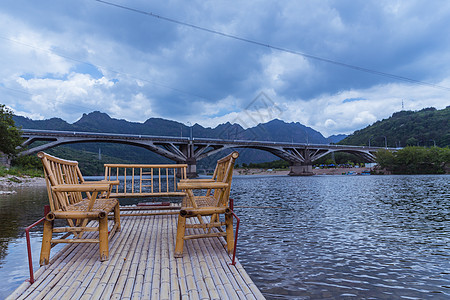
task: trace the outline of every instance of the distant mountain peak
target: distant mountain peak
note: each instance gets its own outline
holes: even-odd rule
[[[108,114],[98,111],[93,111],[93,112],[86,114],[87,113],[83,113],[82,117],[76,122],[75,123],[81,122],[85,122],[87,120],[94,120],[98,121],[103,120],[112,120],[112,119]]]
[[[41,128],[57,130],[70,130],[96,132],[102,132],[128,134],[143,134],[165,136],[182,136],[186,137],[192,134],[194,137],[205,138],[239,139],[246,140],[266,140],[282,142],[293,142],[300,143],[307,142],[311,143],[324,144],[328,143],[326,139],[318,132],[297,122],[286,123],[285,121],[278,119],[274,119],[262,124],[250,128],[244,129],[240,124],[227,122],[219,125],[214,128],[204,127],[195,122],[191,127],[178,122],[161,118],[149,118],[143,123],[135,122],[131,122],[121,119],[111,118],[108,114],[98,111],[94,111],[89,113],[84,113],[80,119],[73,124],[69,124],[62,120],[58,122],[54,119],[39,121],[35,121],[22,119],[17,122],[19,126],[23,124],[26,127],[34,126],[36,129]]]

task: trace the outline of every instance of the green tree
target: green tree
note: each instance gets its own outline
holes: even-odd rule
[[[393,153],[389,151],[384,149],[380,149],[376,154],[376,160],[378,165],[382,168],[384,168],[388,170],[392,170],[394,163],[394,157]]]
[[[395,174],[440,174],[445,173],[445,166],[450,163],[450,150],[448,147],[444,148],[434,147],[429,148],[413,146],[414,147],[406,147],[393,153],[383,149],[377,152],[377,162],[381,167],[391,171]]]
[[[418,141],[415,137],[411,137],[406,140],[406,145],[409,146],[416,146],[418,142]]]
[[[22,141],[21,137],[21,133],[19,129],[15,125],[13,118],[13,112],[3,104],[0,104],[0,151],[9,156],[14,156],[17,152],[16,147],[20,145]]]

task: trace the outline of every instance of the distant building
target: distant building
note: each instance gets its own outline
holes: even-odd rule
[[[374,163],[365,163],[365,167],[368,168],[372,168],[376,166],[378,164]]]

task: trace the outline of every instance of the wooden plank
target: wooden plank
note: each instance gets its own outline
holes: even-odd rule
[[[141,293],[143,299],[150,299],[151,292],[152,288],[153,272],[154,264],[154,255],[156,246],[157,238],[157,231],[156,229],[158,225],[158,218],[152,218],[152,226],[147,226],[147,232],[149,236],[147,244],[148,250],[146,254],[143,258],[146,262],[145,267],[143,271],[143,285]]]
[[[117,233],[110,241],[110,261],[101,262],[98,258],[98,244],[71,244],[52,257],[51,264],[38,270],[35,284],[27,287],[21,285],[21,290],[11,294],[20,299],[131,299],[265,299],[238,261],[235,267],[230,265],[231,259],[225,249],[225,240],[217,238],[210,238],[186,241],[183,258],[174,259],[174,249],[177,221],[177,216],[142,216],[123,218],[122,231]],[[192,225],[200,222],[195,218],[191,218],[187,221]],[[198,234],[204,229],[188,229],[191,233]],[[85,238],[90,238],[98,233],[92,232],[86,234]]]
[[[77,290],[73,298],[78,299],[83,297],[85,299],[89,299],[93,292],[92,285],[90,285],[96,276],[98,277],[100,276],[104,279],[109,277],[105,273],[106,266],[116,265],[115,261],[117,257],[116,253],[121,249],[116,246],[121,240],[125,240],[125,235],[115,235],[110,241],[110,262],[101,262],[97,260],[93,263],[99,268],[96,268],[96,272],[88,272],[86,277]],[[128,222],[123,222],[122,226],[128,227]],[[99,283],[96,288],[99,289],[103,286]],[[88,287],[91,287],[89,291]]]
[[[222,282],[224,290],[226,294],[225,298],[232,299],[239,299],[238,293],[234,288],[234,286],[232,282],[233,280],[226,271],[220,261],[220,260],[224,258],[219,256],[217,251],[225,253],[225,248],[218,238],[213,239],[206,239],[200,240],[205,243],[205,248],[207,249],[211,256],[212,261],[212,265],[215,266],[218,275]],[[228,263],[228,259],[227,259],[225,263]]]
[[[183,259],[183,265],[185,273],[185,278],[187,286],[188,294],[188,298],[191,299],[199,299],[198,294],[197,287],[195,283],[194,273],[193,270],[189,256],[189,252],[186,253],[188,254],[183,254],[182,261]],[[187,242],[184,246],[185,250],[189,249],[188,244]]]
[[[50,273],[54,266],[53,264],[43,267],[39,268],[34,274],[35,279],[36,279],[35,283],[31,285],[27,280],[6,299],[21,299],[25,298],[35,290],[35,288],[39,286],[41,282],[45,280]],[[51,259],[51,261],[55,261],[65,253],[69,251],[58,251]],[[63,249],[67,249],[72,245],[68,245]]]
[[[205,290],[208,291],[209,297],[211,299],[220,299],[219,293],[217,289],[217,285],[214,283],[213,276],[211,270],[212,268],[207,265],[205,254],[201,249],[200,240],[197,240],[194,244],[194,248],[197,254],[200,270],[202,274],[202,278],[205,284]]]
[[[226,294],[226,291],[223,284],[222,280],[217,271],[217,263],[210,252],[210,247],[207,243],[206,244],[204,239],[200,239],[202,240],[199,240],[199,245],[200,251],[202,251],[206,261],[206,265],[208,268],[211,275],[211,278],[217,290],[220,299],[224,299],[228,298]]]
[[[240,299],[246,299],[245,295],[252,295],[250,291],[247,286],[240,284],[241,280],[236,271],[236,267],[231,265],[230,264],[231,259],[223,248],[224,244],[215,243],[214,247],[218,256],[218,260],[230,280],[230,282],[238,295]]]
[[[57,291],[57,293],[52,292],[47,294],[47,297],[51,299],[59,299],[68,298],[72,296],[76,291],[76,290],[88,272],[93,272],[94,261],[98,261],[98,258],[95,257],[95,253],[98,253],[98,247],[94,244],[90,245],[85,245],[87,246],[84,253],[85,259],[79,259],[77,263],[73,264],[69,270],[69,271],[65,274],[69,276],[63,276],[56,286],[51,289]],[[58,285],[62,286],[58,292]]]
[[[163,218],[162,230],[160,232],[162,237],[161,248],[161,271],[160,294],[160,299],[165,300],[170,299],[170,262],[169,253],[168,246],[169,248],[168,237],[168,222],[167,218]]]
[[[155,232],[156,237],[156,241],[154,251],[154,256],[153,269],[151,270],[152,274],[151,289],[150,299],[159,299],[160,293],[161,270],[161,236],[159,232]],[[162,224],[162,217],[158,216],[157,217],[157,227],[160,228]]]
[[[143,230],[145,233],[143,240],[142,250],[139,258],[134,287],[132,294],[132,299],[144,299],[143,294],[145,274],[145,270],[147,262],[148,252],[148,246],[150,242],[151,238],[151,231],[148,229],[153,226],[155,218],[148,217],[144,219],[144,225]]]
[[[133,291],[135,285],[136,275],[138,267],[140,260],[141,253],[144,246],[145,236],[146,232],[143,228],[145,224],[147,218],[140,218],[140,225],[138,228],[140,234],[136,235],[131,251],[133,254],[126,262],[126,266],[122,269],[125,271],[121,276],[125,276],[125,284],[121,295],[117,292],[113,293],[113,297],[116,293],[120,299],[131,299]],[[120,291],[121,287],[116,285],[116,290]],[[120,276],[119,279],[120,282]]]
[[[54,281],[57,277],[59,272],[64,266],[72,261],[74,257],[77,253],[75,250],[76,246],[71,244],[69,247],[64,247],[65,251],[62,255],[57,257],[53,264],[51,259],[50,263],[51,263],[50,267],[40,267],[43,268],[49,268],[38,278],[37,278],[35,282],[27,292],[18,299],[25,299],[29,297],[29,295],[33,294],[38,295],[43,289],[50,290],[48,287],[50,282]]]
[[[119,256],[116,264],[109,270],[112,270],[110,278],[106,279],[102,278],[101,282],[105,285],[105,290],[100,293],[100,291],[93,295],[96,300],[96,296],[101,297],[113,298],[118,296],[120,298],[125,282],[126,278],[132,258],[134,254],[133,249],[134,244],[136,240],[141,233],[140,227],[141,227],[144,218],[140,218],[132,221],[133,229],[131,232],[123,242],[123,246]],[[130,238],[134,238],[133,241],[134,242],[130,243]],[[119,290],[118,286],[122,286],[122,290]]]
[[[126,249],[127,243],[129,236],[133,233],[133,229],[136,224],[133,220],[128,220],[124,225],[120,235],[121,237],[120,243],[116,247],[118,240],[114,240],[113,244],[113,248],[114,254],[111,263],[103,263],[98,272],[92,277],[91,281],[87,284],[86,289],[81,299],[89,299],[96,294],[104,294],[106,297],[107,293],[104,290],[109,282],[114,281],[115,278],[113,276],[114,270],[120,269],[123,263],[123,259],[122,254],[127,253],[125,249]]]
[[[174,256],[174,250],[176,230],[176,226],[173,225],[177,223],[177,217],[173,216],[169,216],[167,224],[168,230],[168,253],[169,257],[170,279],[170,293],[171,299],[180,299],[181,297],[180,286],[178,280],[177,260]]]

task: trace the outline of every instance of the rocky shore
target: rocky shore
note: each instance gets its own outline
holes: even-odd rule
[[[364,171],[370,171],[370,168],[361,167],[363,168],[339,168],[317,169],[312,170],[315,175],[341,175],[350,173],[354,173],[355,175],[360,174]],[[233,175],[289,175],[289,170],[282,170],[250,169],[234,169]]]
[[[14,188],[21,187],[45,186],[45,179],[40,177],[19,176],[7,175],[3,177],[0,177],[0,195],[3,194],[11,194],[15,193]]]
[[[41,177],[17,176],[9,175],[0,178],[0,195],[5,194],[10,194],[15,193],[14,188],[22,187],[45,186],[45,179]],[[233,171],[234,175],[288,175],[289,170],[283,170],[249,169],[236,169]],[[334,169],[313,169],[313,173],[316,175],[340,175],[348,173],[352,173],[359,174],[363,171],[371,169],[367,168],[336,168]]]

